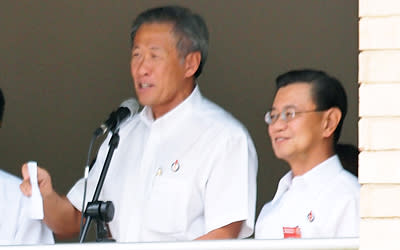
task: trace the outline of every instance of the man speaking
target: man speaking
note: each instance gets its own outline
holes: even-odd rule
[[[233,116],[202,96],[197,80],[203,69],[208,54],[208,31],[203,18],[186,8],[175,6],[165,6],[148,10],[140,14],[133,23],[131,31],[131,73],[138,100],[144,107],[141,112],[121,125],[119,146],[115,151],[106,177],[100,199],[112,201],[115,207],[115,217],[109,224],[112,237],[120,242],[194,240],[192,239],[224,239],[250,236],[253,232],[256,194],[257,157],[253,143],[246,129]],[[80,221],[84,183],[81,179],[75,184],[66,197],[58,195],[52,187],[50,175],[43,169],[38,168],[38,179],[44,202],[45,221],[57,236],[70,237],[78,234]],[[98,156],[88,180],[88,197],[92,196],[108,150],[109,135],[99,150]],[[30,194],[29,177],[24,164],[22,169],[24,181],[21,188],[26,195]]]

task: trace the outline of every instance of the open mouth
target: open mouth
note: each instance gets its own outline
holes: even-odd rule
[[[274,139],[275,143],[280,143],[285,141],[289,139],[285,137],[277,137]]]
[[[145,89],[153,87],[153,84],[147,83],[139,83],[139,88],[141,89]]]

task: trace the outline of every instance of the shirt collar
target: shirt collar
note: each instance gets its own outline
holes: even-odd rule
[[[187,113],[191,113],[193,106],[200,102],[202,96],[199,88],[197,84],[196,84],[195,88],[189,96],[182,102],[177,106],[162,116],[155,120],[154,119],[151,107],[145,106],[140,113],[140,118],[146,125],[151,126],[162,126],[165,124],[169,124],[169,127],[171,122],[175,123],[183,118]]]
[[[292,171],[290,171],[281,178],[278,185],[278,189],[274,199],[281,196],[285,192],[293,185],[296,184],[304,185],[305,188],[310,188],[316,192],[320,190],[333,178],[341,171],[344,170],[337,155],[334,155],[329,158],[316,166],[304,174],[300,176],[293,177]]]
[[[304,178],[304,182],[307,184],[317,185],[316,189],[317,188],[325,186],[330,180],[340,172],[343,168],[337,155],[334,155],[329,158],[315,167],[310,170],[300,177]]]

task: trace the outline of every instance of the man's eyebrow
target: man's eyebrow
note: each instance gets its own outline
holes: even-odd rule
[[[152,46],[151,45],[150,50],[155,51],[160,51],[163,49],[160,47],[156,46]]]
[[[287,105],[283,107],[283,109],[294,108],[296,108],[296,106],[291,104],[292,105]],[[272,106],[270,110],[272,111],[273,110],[277,110],[277,108],[273,107]]]

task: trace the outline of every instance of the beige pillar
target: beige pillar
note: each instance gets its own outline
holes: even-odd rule
[[[359,146],[361,150],[359,158],[359,180],[362,185],[361,190],[361,211],[360,250],[373,249],[400,249],[400,0],[359,0],[359,81],[360,85],[359,90]]]

